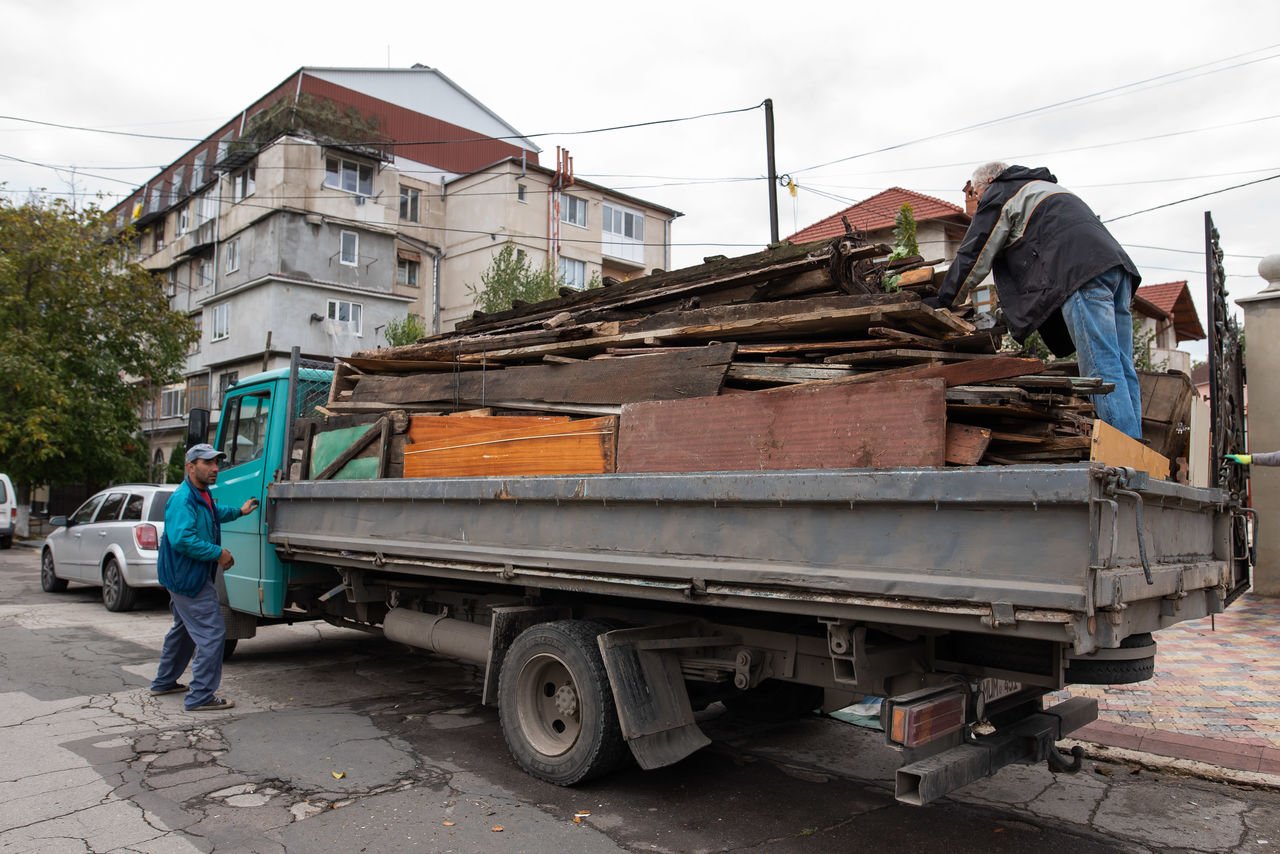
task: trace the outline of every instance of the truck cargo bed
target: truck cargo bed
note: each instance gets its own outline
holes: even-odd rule
[[[269,539],[285,560],[343,566],[373,566],[400,573],[857,620],[928,628],[1014,635],[1068,643],[1078,655],[1119,644],[1123,637],[1221,611],[1241,581],[1230,551],[1232,515],[1223,492],[1150,479],[1144,473],[1092,464],[941,469],[877,469],[495,478],[463,478],[281,482],[270,486]]]

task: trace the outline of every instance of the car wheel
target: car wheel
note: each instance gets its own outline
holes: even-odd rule
[[[5,535],[0,537],[0,550],[9,549],[12,545],[12,535]]]
[[[109,611],[118,612],[131,610],[134,606],[136,601],[136,590],[127,584],[120,570],[117,560],[113,557],[108,557],[104,566],[102,578],[102,593],[104,604]]]
[[[502,731],[514,758],[527,773],[555,784],[567,786],[600,776],[616,768],[627,754],[609,682],[596,638],[609,628],[590,621],[558,621],[532,626],[516,638],[503,660],[499,683],[499,714]]]
[[[57,593],[65,591],[69,585],[66,580],[58,578],[56,574],[54,561],[51,549],[46,547],[42,552],[41,567],[41,587],[44,592]]]

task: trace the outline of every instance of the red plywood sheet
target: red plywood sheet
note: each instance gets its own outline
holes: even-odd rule
[[[618,472],[651,472],[720,471],[942,466],[945,460],[946,438],[945,384],[940,378],[908,381],[792,388],[714,397],[629,404],[623,407],[619,431]]]

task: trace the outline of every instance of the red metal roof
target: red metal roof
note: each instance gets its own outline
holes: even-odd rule
[[[1179,342],[1189,340],[1203,340],[1206,336],[1186,282],[1179,281],[1166,283],[1142,286],[1137,289],[1135,297],[1143,299],[1161,310],[1173,319],[1176,339]]]
[[[898,187],[891,187],[807,227],[786,239],[793,243],[803,243],[834,237],[845,233],[842,217],[846,217],[853,228],[867,232],[893,228],[899,210],[903,204],[910,204],[915,221],[946,219],[967,227],[970,218],[962,208],[933,197]]]

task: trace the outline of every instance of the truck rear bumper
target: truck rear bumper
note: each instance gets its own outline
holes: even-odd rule
[[[968,784],[991,775],[1009,764],[1028,764],[1051,758],[1051,754],[1061,760],[1055,742],[1077,729],[1097,719],[1097,701],[1089,698],[1075,697],[1027,717],[991,735],[984,736],[899,768],[896,777],[896,800],[907,804],[924,805]],[[1057,769],[1068,770],[1063,765],[1053,764]]]

